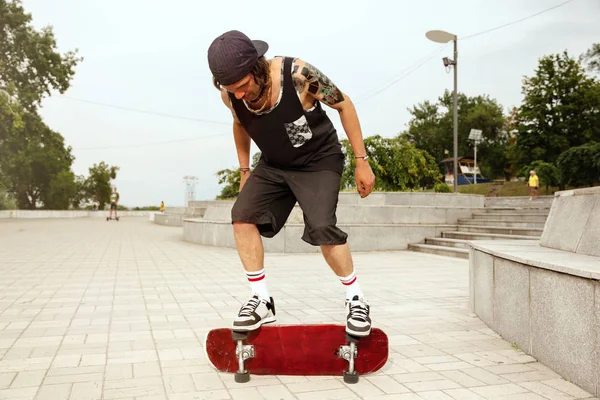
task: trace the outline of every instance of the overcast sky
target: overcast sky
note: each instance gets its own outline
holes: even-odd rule
[[[183,175],[197,176],[196,199],[212,199],[221,191],[215,173],[220,169],[237,167],[237,158],[231,132],[231,117],[212,85],[205,53],[212,40],[224,31],[237,28],[252,38],[265,40],[271,45],[267,56],[283,55],[300,57],[318,67],[355,101],[364,136],[379,134],[390,137],[405,129],[409,118],[408,107],[425,100],[435,101],[446,88],[452,90],[452,74],[445,71],[441,57],[452,57],[451,43],[418,68],[421,61],[444,46],[427,40],[425,32],[432,29],[447,30],[459,36],[458,90],[469,95],[487,94],[495,98],[507,109],[521,103],[521,77],[532,74],[540,56],[565,51],[578,56],[600,39],[600,0],[575,0],[564,6],[519,23],[465,40],[460,39],[516,20],[560,4],[565,0],[468,0],[376,1],[332,0],[317,2],[248,1],[148,0],[24,0],[24,8],[31,13],[36,28],[52,24],[60,52],[77,48],[84,59],[78,66],[70,89],[63,96],[57,93],[44,101],[40,113],[51,128],[61,133],[73,148],[75,173],[87,175],[87,167],[102,160],[121,168],[116,181],[124,206],[158,205],[163,199],[168,207],[184,203]],[[330,109],[329,113],[341,138],[346,138],[336,111]],[[75,99],[158,113],[153,115],[82,102]],[[161,113],[180,116],[184,118],[164,117]]]

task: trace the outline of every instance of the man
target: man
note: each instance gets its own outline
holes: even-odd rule
[[[530,190],[530,196],[529,200],[535,200],[538,194],[539,183],[539,179],[534,170],[530,170],[530,176],[527,185],[529,186]]]
[[[268,43],[258,40],[251,40],[244,34],[236,30],[223,33],[213,41],[208,50],[208,61],[213,77],[213,83],[221,92],[222,101],[232,111],[234,140],[241,171],[240,193],[232,209],[232,221],[237,250],[249,281],[252,295],[241,308],[233,323],[233,330],[249,331],[276,320],[274,299],[269,295],[264,268],[264,252],[261,236],[274,237],[284,225],[296,201],[304,212],[305,229],[302,239],[312,245],[320,247],[326,261],[346,289],[347,333],[357,336],[368,336],[371,330],[370,307],[359,286],[347,242],[347,234],[337,227],[336,211],[344,162],[344,156],[334,127],[320,103],[338,111],[343,125],[356,156],[355,174],[358,191],[364,199],[373,189],[375,177],[368,163],[357,113],[350,99],[326,75],[310,64],[297,58],[277,57],[268,61],[264,55],[268,49]],[[261,160],[251,173],[249,168],[251,139],[261,150]]]
[[[115,219],[117,216],[117,208],[118,202],[120,197],[116,187],[113,187],[113,190],[111,194],[110,201],[111,201],[109,218],[112,219],[113,213],[113,209],[114,211]]]

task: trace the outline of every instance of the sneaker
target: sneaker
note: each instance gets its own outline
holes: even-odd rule
[[[249,298],[240,310],[237,317],[233,322],[233,330],[238,331],[249,331],[257,329],[263,324],[276,321],[274,301],[271,296],[270,301],[259,299],[257,295],[252,296],[254,297]]]
[[[357,295],[351,300],[346,300],[347,321],[346,332],[351,335],[361,337],[369,335],[371,330],[371,320],[369,316],[370,311],[370,307],[364,299],[360,299]]]

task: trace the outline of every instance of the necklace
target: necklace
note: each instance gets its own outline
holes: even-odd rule
[[[268,84],[267,82],[268,88],[267,95],[265,101],[262,106],[258,109],[256,109],[256,110],[250,107],[248,107],[251,112],[255,113],[259,113],[263,111],[269,102],[271,98],[272,90],[272,84],[270,77],[269,78]]]

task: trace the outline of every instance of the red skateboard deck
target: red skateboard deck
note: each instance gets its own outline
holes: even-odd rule
[[[250,331],[242,344],[254,346],[255,356],[244,361],[244,367],[251,375],[342,375],[348,368],[348,361],[337,355],[340,346],[350,345],[346,339],[345,326],[329,324],[320,325],[264,325],[256,331]],[[359,340],[356,345],[357,355],[354,361],[355,371],[359,374],[373,373],[383,367],[388,359],[388,336],[378,328],[372,328],[370,335]],[[236,342],[232,338],[232,330],[228,328],[213,329],[207,334],[205,348],[209,360],[216,369],[223,372],[237,372],[239,364],[236,354]]]

